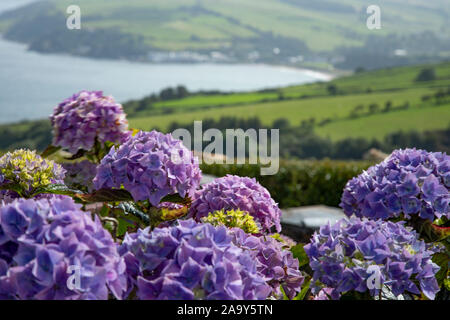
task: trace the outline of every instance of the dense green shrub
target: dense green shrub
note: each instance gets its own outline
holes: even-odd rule
[[[260,167],[257,165],[226,165],[218,164],[208,165],[204,164],[201,166],[203,173],[213,175],[219,177],[229,174],[253,177],[269,190],[272,196],[279,204],[283,208],[321,204],[338,207],[343,189],[348,180],[356,176],[369,167],[373,163],[358,161],[339,161],[323,160],[321,161],[281,161],[279,171],[276,175],[266,176],[260,176]]]

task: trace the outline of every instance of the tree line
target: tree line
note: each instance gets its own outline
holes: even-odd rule
[[[368,139],[360,137],[351,137],[338,141],[333,141],[329,138],[320,136],[315,132],[315,119],[304,120],[299,126],[292,126],[288,120],[284,118],[277,119],[270,126],[264,125],[258,117],[252,117],[247,119],[243,119],[235,117],[222,117],[219,119],[206,119],[202,121],[203,131],[211,128],[215,128],[224,131],[231,128],[239,128],[244,130],[253,129],[280,129],[280,157],[288,159],[323,159],[327,158],[334,159],[352,159],[357,160],[364,159],[364,155],[370,150],[374,148],[386,153],[390,153],[393,149],[412,147],[420,148],[430,150],[436,150],[450,153],[450,121],[448,128],[440,130],[433,130],[421,132],[415,130],[406,132],[400,130],[396,132],[389,134],[382,139]],[[168,128],[167,132],[171,132],[179,128],[184,128],[189,130],[193,136],[193,124],[185,125],[174,121]],[[204,142],[205,146],[210,142]]]

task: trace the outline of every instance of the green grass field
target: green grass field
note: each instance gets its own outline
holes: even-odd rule
[[[436,72],[437,80],[424,83],[414,81],[416,76],[424,66],[401,67],[389,69],[385,69],[338,78],[331,82],[337,86],[339,91],[344,94],[355,93],[366,93],[369,88],[373,93],[416,88],[419,92],[423,93],[422,89],[438,87],[450,86],[450,63],[441,63],[435,68]],[[195,95],[183,99],[157,102],[152,105],[156,108],[163,108],[168,107],[180,110],[184,108],[207,107],[233,105],[255,103],[265,99],[274,100],[278,98],[280,93],[287,98],[292,98],[325,96],[329,96],[327,88],[331,83],[320,82],[297,86],[293,86],[277,89],[270,92],[250,92],[226,94],[206,95]],[[376,95],[374,101],[369,102],[377,102],[378,97]],[[403,94],[395,96],[402,98]]]
[[[331,140],[336,141],[349,137],[380,138],[386,136],[387,134],[401,130],[406,131],[419,130],[417,131],[433,130],[447,128],[450,124],[450,104],[446,104],[440,106],[423,108],[417,106],[405,111],[396,111],[385,114],[377,114],[355,120],[348,120],[338,121],[316,129],[317,134],[326,137],[330,137]]]
[[[429,102],[422,102],[422,96],[433,95],[440,87],[446,90],[450,85],[450,63],[443,63],[434,66],[437,77],[436,81],[420,82],[415,81],[416,76],[425,66],[405,67],[374,71],[336,79],[332,82],[341,94],[333,96],[327,92],[328,83],[317,83],[278,89],[286,97],[295,98],[291,100],[277,101],[278,92],[258,92],[203,96],[197,95],[182,99],[156,103],[155,107],[162,108],[167,107],[176,108],[175,112],[167,115],[141,116],[130,119],[131,127],[148,130],[154,128],[165,130],[172,123],[187,124],[193,121],[211,118],[216,120],[224,116],[243,118],[258,117],[265,125],[270,126],[274,120],[285,118],[294,126],[298,125],[304,120],[314,118],[317,123],[327,119],[333,120],[331,122],[317,127],[317,133],[323,136],[329,136],[333,141],[348,137],[383,138],[386,134],[400,130],[425,130],[446,128],[450,122],[450,104],[435,106]],[[409,109],[361,116],[355,119],[350,119],[350,114],[355,107],[363,105],[366,111],[369,105],[376,104],[382,109],[389,100],[394,108],[409,103]],[[264,98],[275,100],[263,102]]]
[[[260,101],[264,99],[275,99],[278,97],[278,93],[269,92],[267,93],[236,93],[227,95],[225,94],[206,96],[208,95],[197,95],[188,97],[183,99],[167,101],[163,101],[155,103],[154,106],[158,108],[162,108],[166,107],[177,108],[200,107],[239,104],[250,103]]]

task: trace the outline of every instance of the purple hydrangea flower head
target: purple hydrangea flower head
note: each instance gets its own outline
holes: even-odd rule
[[[231,175],[216,179],[210,183],[203,186],[202,189],[196,192],[190,211],[189,216],[199,220],[212,212],[222,210],[240,210],[245,211],[255,218],[256,222],[260,225],[262,230],[268,233],[274,225],[278,233],[281,231],[280,219],[281,217],[281,211],[278,207],[277,203],[272,199],[267,189],[262,186],[253,178],[235,176]]]
[[[201,175],[197,158],[180,141],[175,139],[169,134],[165,134],[155,131],[149,132],[140,132],[118,148],[117,150],[113,147],[97,168],[97,174],[94,180],[95,189],[108,188],[119,188],[123,186],[131,193],[135,201],[148,200],[154,206],[158,205],[165,196],[178,193],[183,198],[187,196],[192,197],[200,183]]]
[[[86,188],[86,191],[92,192],[94,188],[93,184],[93,180],[96,174],[97,165],[87,160],[80,161],[82,162],[65,163],[61,164],[66,171],[66,176],[64,180],[65,184],[70,187],[80,189]]]
[[[149,300],[167,299],[172,300],[180,299],[187,300],[199,299],[212,300],[256,300],[266,299],[271,292],[270,288],[256,270],[256,264],[250,253],[234,245],[225,227],[215,227],[210,224],[200,224],[191,219],[179,221],[177,225],[164,228],[157,228],[152,231],[148,228],[132,234],[127,234],[120,248],[120,253],[125,257],[130,286],[130,293],[136,290],[138,299]]]
[[[61,147],[69,151],[70,153],[75,154],[80,150],[90,151],[97,140],[102,146],[105,142],[120,143],[125,141],[130,135],[125,114],[121,105],[115,102],[112,97],[103,96],[102,91],[82,91],[61,102],[55,109],[53,113],[50,117],[53,129],[53,145]]]
[[[246,233],[241,228],[234,228],[229,231],[233,238],[233,242],[239,247],[251,253],[252,258],[256,261],[258,272],[272,288],[272,296],[277,299],[283,299],[282,288],[289,299],[293,299],[301,290],[301,287],[304,281],[304,277],[299,270],[299,264],[298,260],[294,258],[290,250],[286,249],[283,243],[269,236],[257,236]]]
[[[347,183],[343,193],[340,205],[348,216],[366,217],[372,219],[387,219],[398,217],[403,214],[404,218],[409,219],[414,216],[433,221],[444,216],[450,219],[450,180],[450,157],[444,153],[432,153],[422,150],[407,149],[394,151],[386,160],[372,167]]]
[[[0,299],[37,299],[41,300],[86,299],[108,299],[109,291],[119,300],[127,287],[126,264],[118,253],[116,245],[108,231],[104,229],[98,218],[92,219],[90,213],[81,211],[71,198],[64,196],[50,196],[41,200],[29,199],[19,199],[0,208]]]
[[[424,293],[430,300],[434,298],[439,289],[435,276],[440,267],[431,261],[432,255],[441,249],[437,246],[430,245],[419,239],[418,234],[411,229],[404,226],[404,222],[394,223],[389,221],[354,218],[344,219],[331,226],[330,224],[321,227],[319,232],[314,234],[309,244],[304,247],[306,252],[310,259],[310,265],[313,271],[313,294],[318,294],[322,288],[334,288],[330,295],[334,299],[349,291],[368,292],[373,296],[377,296],[384,285],[396,296],[406,292],[417,294]]]
[[[43,158],[34,151],[20,149],[13,152],[8,152],[0,158],[0,185],[12,184],[16,186],[20,191],[15,188],[22,196],[27,197],[32,195],[35,190],[41,187],[45,187],[51,184],[63,184],[66,171],[58,164],[53,161],[49,160]],[[3,197],[13,196],[15,193],[11,191],[3,192]]]

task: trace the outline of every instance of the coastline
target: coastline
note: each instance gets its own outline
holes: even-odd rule
[[[170,61],[166,61],[156,62],[144,60],[128,59],[125,58],[121,59],[115,59],[100,57],[93,57],[82,55],[78,55],[67,53],[63,53],[49,52],[45,53],[29,49],[27,43],[12,40],[4,38],[2,33],[0,31],[0,40],[22,46],[27,52],[50,57],[67,57],[94,61],[109,62],[115,62],[119,63],[122,62],[134,64],[155,65],[197,65],[206,66],[210,65],[227,66],[243,65],[244,66],[258,66],[279,68],[281,70],[301,72],[308,76],[325,82],[330,81],[341,75],[350,73],[350,71],[342,70],[326,70],[318,68],[314,68],[290,65],[288,64],[284,64],[256,62],[255,63],[243,61],[225,62],[202,62]]]
[[[0,38],[0,77],[1,115],[0,124],[16,123],[25,120],[42,119],[51,111],[56,103],[81,90],[103,90],[105,94],[114,96],[117,101],[124,102],[141,99],[153,93],[159,92],[164,88],[183,85],[192,93],[202,91],[219,91],[223,93],[261,91],[310,83],[332,79],[333,75],[313,70],[287,66],[263,64],[172,64],[159,64],[107,59],[95,59],[70,55],[56,54],[42,54],[27,50],[27,46],[22,43],[7,40]],[[17,109],[23,110],[18,114]]]

